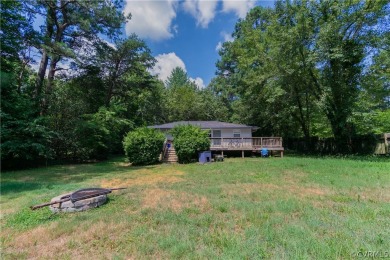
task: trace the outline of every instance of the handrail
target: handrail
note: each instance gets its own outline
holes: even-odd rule
[[[274,148],[282,148],[282,137],[231,137],[227,138],[226,137],[222,138],[210,138],[211,146],[211,147],[226,148],[234,148],[239,149],[240,147],[247,148],[261,148],[265,147]]]
[[[163,161],[165,157],[167,150],[166,146],[167,142],[167,140],[166,138],[163,144],[162,156],[161,161]]]

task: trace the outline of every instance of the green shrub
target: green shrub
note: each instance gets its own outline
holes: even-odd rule
[[[197,159],[199,151],[209,150],[210,146],[210,142],[209,137],[207,131],[202,130],[198,127],[190,125],[180,125],[171,130],[174,140],[174,146],[180,163],[188,163],[192,160]]]
[[[165,138],[164,134],[157,130],[144,127],[130,131],[124,139],[123,144],[126,155],[131,163],[134,165],[145,165],[152,164],[158,162],[160,154],[162,150]]]
[[[92,119],[90,120],[82,121],[78,122],[74,131],[74,135],[76,139],[77,150],[75,154],[79,160],[84,160],[95,159],[100,160],[107,159],[109,153],[109,149],[108,145],[110,137],[110,132],[102,123]]]

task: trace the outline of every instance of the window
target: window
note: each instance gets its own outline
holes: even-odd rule
[[[240,138],[241,136],[241,131],[239,130],[233,130],[233,137],[236,138]]]
[[[213,130],[213,137],[216,138],[221,138],[221,130]]]
[[[221,144],[221,130],[213,130],[212,133],[212,137],[216,139],[212,139],[212,144],[215,146],[220,146]]]

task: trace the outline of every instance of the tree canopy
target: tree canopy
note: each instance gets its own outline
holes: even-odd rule
[[[121,11],[123,7],[123,1],[40,0],[2,2],[0,19],[1,61],[1,156],[3,169],[46,163],[52,160],[80,161],[101,160],[113,153],[123,153],[122,145],[123,137],[130,131],[143,126],[183,120],[218,120],[259,126],[258,135],[292,137],[334,137],[337,142],[338,152],[350,152],[350,139],[357,135],[390,132],[390,6],[386,0],[321,1],[297,0],[278,0],[273,8],[253,7],[247,15],[236,23],[231,42],[225,42],[219,53],[216,75],[206,88],[199,88],[182,67],[173,69],[167,80],[163,82],[150,72],[156,61],[146,43],[136,35],[122,36],[122,27],[132,16],[125,17]],[[32,25],[38,20],[44,21],[39,30]]]
[[[217,63],[218,75],[214,82],[214,91],[224,96],[233,110],[232,117],[247,123],[254,123],[262,126],[261,122],[270,122],[261,129],[262,133],[289,136],[301,136],[326,135],[330,133],[337,141],[340,151],[348,152],[348,140],[356,131],[356,120],[353,124],[355,114],[360,101],[359,97],[364,93],[371,95],[369,103],[376,102],[384,109],[388,109],[389,88],[387,78],[389,74],[384,61],[389,46],[385,39],[390,35],[384,24],[388,16],[389,6],[387,1],[295,1],[277,1],[274,8],[254,7],[244,19],[239,21],[233,34],[234,40],[224,44],[220,54],[221,58]],[[370,77],[375,78],[377,82],[367,81]],[[375,108],[369,105],[366,109]]]

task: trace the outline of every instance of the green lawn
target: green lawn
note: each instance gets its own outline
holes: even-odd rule
[[[129,167],[123,158],[116,158],[106,162],[91,164],[58,166],[22,171],[1,173],[1,229],[2,259],[40,258],[82,259],[177,258],[192,258],[251,259],[264,258],[287,259],[349,259],[370,251],[377,251],[384,255],[390,251],[390,160],[372,161],[347,159],[286,157],[265,159],[257,158],[233,158],[221,163],[178,165],[157,165],[145,167]],[[111,193],[109,202],[102,207],[85,212],[52,215],[47,208],[31,211],[28,206],[45,202],[57,195],[82,188],[95,187],[128,187],[128,189]]]

